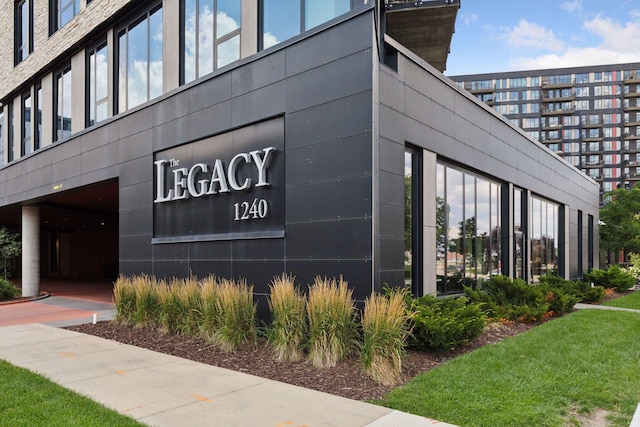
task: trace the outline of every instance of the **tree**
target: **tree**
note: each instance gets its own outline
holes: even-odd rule
[[[0,273],[5,280],[8,278],[8,269],[12,259],[20,254],[21,250],[21,245],[18,239],[18,234],[12,234],[4,227],[0,227]]]
[[[600,233],[600,244],[602,249],[609,251],[617,251],[624,250],[626,254],[631,253],[640,253],[640,219],[637,214],[640,212],[640,188],[636,187],[630,189],[619,188],[610,193],[610,201],[604,207],[600,209],[600,219],[604,224],[599,227]]]

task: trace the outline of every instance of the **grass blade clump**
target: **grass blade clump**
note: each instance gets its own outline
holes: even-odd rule
[[[177,327],[178,333],[189,335],[196,335],[199,333],[203,315],[203,307],[202,288],[198,281],[194,278],[190,278],[184,280],[179,289],[179,296],[183,310],[179,319]]]
[[[119,276],[115,283],[114,288],[115,318],[114,320],[118,323],[126,325],[134,324],[137,316],[136,290],[132,279],[123,276]]]
[[[153,327],[159,324],[160,320],[161,307],[158,292],[158,286],[166,286],[163,280],[158,284],[155,280],[145,275],[133,277],[133,285],[136,291],[136,309],[135,322],[137,326],[144,327]]]
[[[255,342],[257,337],[257,332],[255,324],[256,308],[253,301],[253,286],[248,286],[245,279],[236,282],[232,280],[222,279],[216,288],[216,292],[217,328],[212,336],[214,344],[222,350],[227,352],[232,351],[241,345],[251,342]]]
[[[268,341],[273,348],[277,361],[300,361],[304,356],[303,348],[306,340],[307,325],[306,320],[306,299],[294,284],[295,276],[283,274],[279,277],[275,277],[270,285],[270,294],[269,305],[272,317],[272,322],[268,334]]]
[[[361,358],[365,372],[370,378],[382,385],[394,385],[400,381],[402,373],[402,359],[405,353],[405,342],[410,332],[409,327],[410,314],[408,314],[406,300],[409,289],[397,289],[390,292],[388,297],[374,293],[366,300],[362,319],[363,335],[363,344],[361,350]]]
[[[347,282],[340,278],[338,283],[333,279],[316,277],[313,285],[310,286],[307,308],[309,327],[309,359],[314,367],[333,367],[342,359],[354,350],[356,343],[355,307],[352,298],[352,290],[348,289]]]
[[[218,282],[215,277],[216,276],[211,275],[201,281],[201,311],[199,321],[199,331],[208,340],[213,341],[214,334],[218,327],[217,292]]]

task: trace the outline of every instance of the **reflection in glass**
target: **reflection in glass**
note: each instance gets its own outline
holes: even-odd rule
[[[413,187],[413,152],[406,149],[405,153],[404,192],[404,239],[405,243],[404,250],[404,266],[405,274],[404,279],[406,285],[411,285],[413,281],[413,222],[413,205],[412,201]]]
[[[139,105],[162,94],[163,90],[162,53],[162,8],[154,10],[137,22],[121,30],[119,34],[118,53],[119,58],[118,69],[118,106],[120,112]]]
[[[350,9],[350,0],[305,0],[305,30],[312,28],[349,11]]]
[[[184,4],[183,65],[183,74],[185,83],[211,73],[216,69],[222,67],[240,59],[241,0],[183,0]]]
[[[462,171],[447,165],[437,164],[436,221],[436,268],[438,293],[454,293],[463,291],[463,286],[479,287],[491,275],[501,274],[500,260],[501,256],[500,224],[501,220],[501,185],[466,171]]]
[[[35,90],[36,96],[36,106],[35,104],[36,119],[34,137],[34,149],[39,149],[41,144],[42,138],[42,113],[43,97],[43,93],[42,88],[40,83],[38,83]]]
[[[538,282],[541,275],[558,273],[559,228],[559,207],[557,204],[532,196],[531,201],[532,247],[531,254],[532,282]]]
[[[522,190],[514,188],[513,193],[513,201],[514,235],[514,277],[524,279],[524,258],[525,248],[524,243],[526,242],[525,231],[523,225],[522,194]]]
[[[71,69],[69,67],[56,75],[56,94],[57,100],[55,104],[56,108],[56,120],[55,129],[56,131],[55,140],[60,141],[71,136],[71,109],[72,105],[71,88]]]
[[[4,114],[3,109],[4,108],[0,107],[0,166],[4,165]]]
[[[263,0],[263,15],[262,19],[263,25],[263,33],[262,38],[263,50],[292,37],[300,33],[300,21],[301,17],[300,12],[300,0]]]
[[[88,125],[90,126],[107,118],[108,112],[108,94],[107,90],[108,72],[107,45],[105,44],[89,52],[89,116]]]
[[[22,119],[22,148],[21,146],[22,155],[28,155],[31,151],[31,141],[32,107],[31,96],[27,95],[27,96],[23,98]]]

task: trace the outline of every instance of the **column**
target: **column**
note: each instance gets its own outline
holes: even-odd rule
[[[40,251],[39,237],[40,233],[39,220],[39,208],[36,206],[22,206],[22,296],[35,296],[39,295],[40,289],[40,261],[39,257]]]

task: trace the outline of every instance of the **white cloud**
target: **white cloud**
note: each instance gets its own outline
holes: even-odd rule
[[[600,15],[588,20],[583,23],[583,28],[595,36],[600,41],[592,46],[584,47],[568,46],[559,52],[549,49],[552,53],[536,56],[514,58],[511,62],[511,66],[515,69],[532,69],[583,66],[615,63],[636,62],[640,61],[640,13],[633,11],[630,15],[630,21],[622,23]]]
[[[580,0],[576,0],[569,2],[570,1],[563,2],[560,6],[561,8],[569,13],[580,12],[582,11],[582,1]]]
[[[468,26],[472,25],[473,23],[478,22],[478,15],[472,12],[463,12],[460,16],[461,21],[463,25]]]
[[[503,35],[507,45],[512,47],[519,48],[546,50],[554,52],[562,51],[564,45],[562,41],[556,38],[553,31],[537,24],[521,19],[517,26],[512,28],[508,27],[502,27]]]

